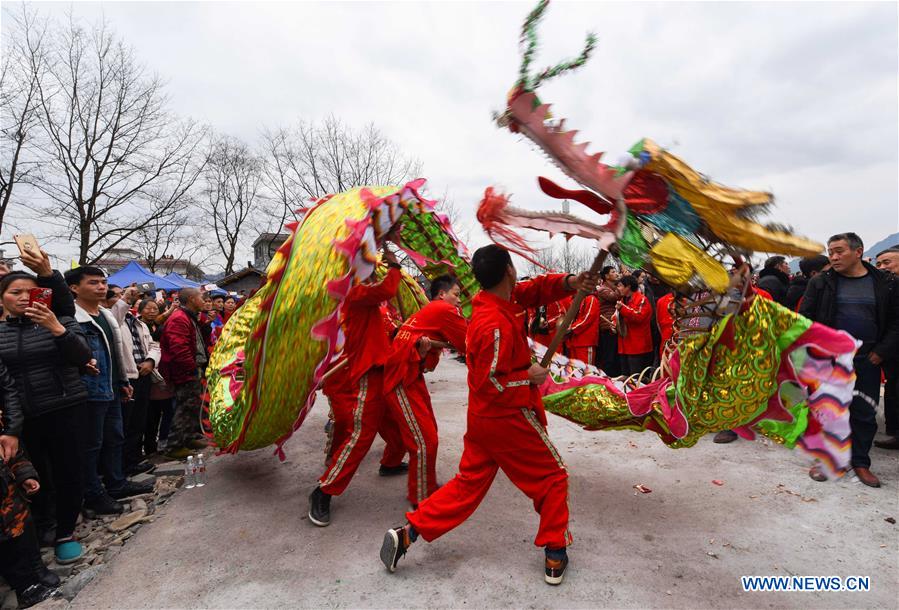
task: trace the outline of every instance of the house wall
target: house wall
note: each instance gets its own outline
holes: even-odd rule
[[[226,284],[219,282],[217,286],[229,292],[239,292],[245,289],[248,294],[261,286],[263,282],[263,278],[255,274],[250,274],[233,282]]]

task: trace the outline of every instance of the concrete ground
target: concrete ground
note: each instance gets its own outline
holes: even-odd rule
[[[403,521],[405,479],[376,476],[382,442],[378,439],[346,493],[332,502],[332,525],[317,529],[306,520],[307,497],[322,469],[326,405],[323,398],[286,447],[287,461],[281,464],[268,450],[217,458],[209,465],[209,483],[205,488],[179,491],[72,603],[77,608],[471,607],[746,608],[897,608],[899,597],[899,526],[884,519],[899,519],[899,454],[873,449],[873,469],[883,480],[883,489],[870,489],[847,477],[837,482],[815,483],[806,476],[807,458],[780,447],[742,440],[722,447],[707,437],[692,449],[670,450],[651,433],[588,432],[550,415],[550,433],[570,470],[571,530],[575,539],[565,584],[552,588],[542,583],[542,552],[532,545],[538,519],[527,499],[500,474],[482,506],[467,523],[433,543],[417,542],[391,576],[377,557],[384,530]],[[453,476],[460,455],[467,397],[464,366],[447,359],[428,377],[441,434],[438,474],[442,481]],[[744,593],[740,575],[799,575],[870,576],[870,592]],[[634,484],[646,485],[652,493],[636,493]]]

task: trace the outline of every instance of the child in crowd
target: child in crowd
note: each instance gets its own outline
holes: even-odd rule
[[[0,504],[0,574],[16,592],[19,607],[28,608],[50,597],[55,590],[44,582],[49,575],[40,558],[40,549],[30,514],[28,496],[34,495],[40,488],[37,473],[20,448],[16,455],[0,462],[0,493],[2,497]],[[59,582],[56,577],[55,584]]]

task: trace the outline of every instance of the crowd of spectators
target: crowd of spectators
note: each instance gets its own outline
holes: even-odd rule
[[[115,515],[124,512],[123,500],[154,491],[153,477],[139,476],[156,468],[149,458],[162,453],[164,459],[179,459],[209,445],[201,427],[202,381],[209,354],[225,322],[241,303],[239,297],[190,287],[168,293],[142,292],[136,286],[111,286],[103,269],[85,265],[63,273],[53,270],[45,251],[23,251],[21,259],[27,271],[12,271],[4,264],[0,270],[0,393],[0,471],[4,495],[0,536],[0,574],[16,590],[20,605],[26,607],[45,599],[60,581],[42,562],[40,546],[53,547],[56,563],[69,564],[81,558],[85,550],[74,535],[78,516]]]

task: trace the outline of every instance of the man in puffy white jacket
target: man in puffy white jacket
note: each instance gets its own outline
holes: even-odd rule
[[[132,475],[152,470],[153,466],[145,460],[142,451],[153,373],[160,361],[160,351],[158,342],[154,341],[148,328],[131,310],[140,296],[136,287],[129,287],[124,292],[121,298],[112,305],[111,311],[118,324],[122,341],[123,354],[133,356],[127,359],[126,374],[133,389],[133,399],[123,406],[123,426],[124,430],[123,465],[126,475]]]

